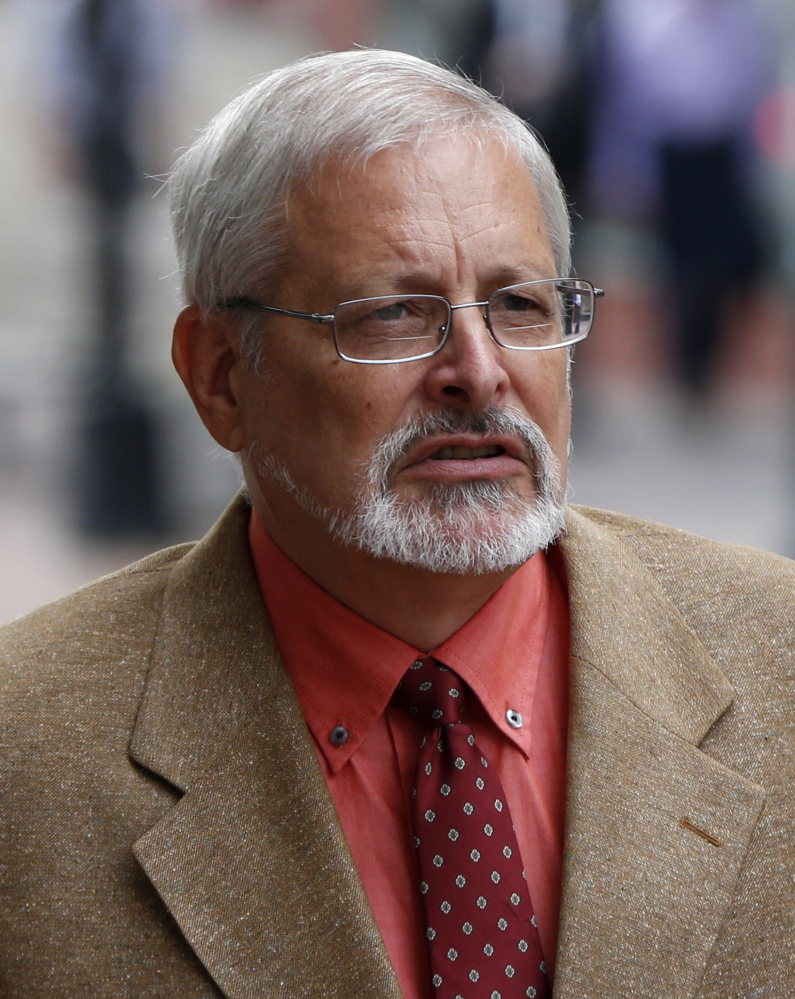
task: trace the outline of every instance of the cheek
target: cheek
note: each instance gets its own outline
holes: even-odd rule
[[[557,351],[531,360],[531,364],[517,371],[515,384],[522,386],[519,390],[526,410],[550,437],[556,437],[561,433],[568,437],[570,418],[570,393],[567,375],[567,364],[564,357],[562,364]]]
[[[340,497],[347,492],[352,482],[358,482],[380,440],[405,419],[405,393],[399,392],[394,374],[386,378],[384,370],[353,365],[337,359],[319,364],[285,364],[277,368],[273,367],[249,390],[255,400],[247,423],[250,440],[258,439],[287,465],[301,484],[321,486],[324,494],[332,493]]]
[[[378,441],[407,418],[418,380],[417,375],[405,370],[396,370],[407,366],[379,366],[359,365],[337,359],[312,378],[307,380],[303,388],[307,395],[327,418],[322,429],[343,436],[355,447],[357,442]]]

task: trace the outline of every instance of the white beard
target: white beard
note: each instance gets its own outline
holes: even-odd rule
[[[437,573],[476,576],[520,565],[556,539],[564,527],[565,500],[559,464],[541,429],[518,410],[493,407],[478,415],[455,411],[428,414],[415,419],[381,440],[367,468],[366,484],[357,497],[351,513],[326,507],[295,483],[290,472],[263,447],[254,447],[250,456],[260,471],[282,483],[308,512],[322,520],[337,540],[374,556]],[[394,468],[409,449],[430,436],[462,433],[481,435],[513,435],[522,439],[532,460],[535,474],[535,497],[528,500],[508,481],[493,479],[429,484],[421,497],[401,498],[390,489]]]

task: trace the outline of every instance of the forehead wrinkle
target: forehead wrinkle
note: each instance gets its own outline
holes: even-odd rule
[[[480,284],[490,283],[506,272],[520,280],[544,276],[554,257],[535,188],[523,162],[494,147],[479,151],[478,168],[467,176],[439,174],[433,152],[426,147],[411,157],[404,149],[386,150],[354,169],[336,172],[331,162],[313,185],[295,188],[289,200],[293,225],[292,249],[326,259],[326,277],[356,297],[360,286],[369,295],[380,280],[402,291],[410,291],[408,273],[421,275],[423,287],[414,284],[415,291],[439,292],[438,284],[443,280],[451,285],[469,283],[473,277]],[[489,246],[500,242],[510,249],[496,257]],[[326,246],[313,244],[316,236],[323,236]]]
[[[449,187],[439,187],[430,173],[431,182],[429,193],[434,193],[441,204],[443,218],[447,219],[456,262],[456,278],[459,282],[465,279],[467,246],[485,234],[490,237],[516,224],[516,217],[520,212],[500,213],[510,194],[491,186],[489,196],[484,193],[480,184],[476,184],[475,197],[463,203],[460,197],[448,195]],[[527,218],[528,245],[532,243],[531,259],[524,261],[492,261],[500,273],[508,271],[518,273],[516,265],[526,263],[534,269],[545,270],[548,264],[554,266],[554,255],[536,186],[525,165],[513,151],[499,148],[504,166],[516,168],[511,184],[511,189],[518,182],[520,188],[516,208],[529,208],[536,221],[533,225]],[[417,164],[417,172],[421,171],[425,165],[422,161]],[[441,217],[437,216],[433,220],[438,223]],[[522,190],[526,184],[530,185],[528,189]]]
[[[439,211],[429,210],[422,213],[409,214],[406,206],[402,204],[396,207],[395,214],[403,217],[396,225],[394,234],[389,234],[388,243],[400,256],[414,256],[417,249],[435,248],[443,252],[451,250],[458,256],[461,248],[486,233],[494,233],[512,224],[512,220],[506,219],[496,222],[489,221],[494,213],[489,212],[490,200],[484,199],[456,208],[445,195],[445,191],[429,191],[436,196]],[[472,215],[476,218],[474,226],[466,217]],[[401,253],[401,246],[407,247],[407,253]],[[478,220],[482,215],[482,223]]]

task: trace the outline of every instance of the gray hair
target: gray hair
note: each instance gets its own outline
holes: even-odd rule
[[[565,197],[550,157],[532,129],[484,89],[448,70],[399,51],[354,50],[309,56],[264,76],[224,108],[175,163],[170,180],[171,208],[184,295],[207,315],[221,300],[271,291],[290,235],[286,204],[293,189],[311,183],[331,157],[348,167],[364,162],[381,150],[441,136],[471,135],[476,142],[492,136],[520,155],[536,184],[560,276],[567,276],[570,266],[570,223]]]

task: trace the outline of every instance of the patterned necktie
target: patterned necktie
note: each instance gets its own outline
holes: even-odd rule
[[[469,691],[461,679],[445,666],[430,658],[414,662],[396,689],[393,701],[433,731],[423,739],[418,758],[414,797],[415,837],[435,999],[548,999],[551,992],[516,837],[500,779],[479,749],[469,728],[461,720]]]

